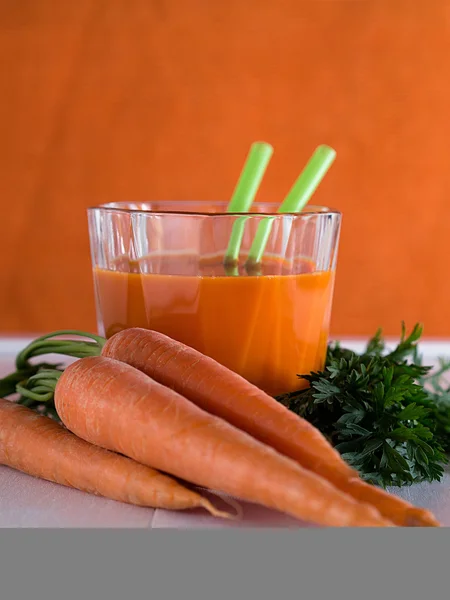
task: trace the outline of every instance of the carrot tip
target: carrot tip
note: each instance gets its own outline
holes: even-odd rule
[[[224,502],[234,509],[235,514],[227,511],[223,511],[215,507],[213,503],[203,497],[201,499],[201,506],[207,510],[213,517],[223,518],[231,520],[238,520],[242,518],[243,514],[243,510],[241,506],[238,502],[233,499],[229,498],[224,498],[221,496],[222,501]]]
[[[408,510],[405,521],[405,527],[439,527],[441,526],[439,522],[431,512],[424,509],[417,508],[413,508]]]

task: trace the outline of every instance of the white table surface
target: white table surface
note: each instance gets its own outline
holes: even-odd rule
[[[0,466],[0,528],[30,528],[191,528],[256,527],[304,527],[308,525],[281,514],[258,506],[242,503],[244,514],[240,522],[227,522],[211,517],[202,510],[176,512],[141,508],[97,497],[55,484],[37,479],[4,466]],[[433,511],[443,526],[450,526],[450,469],[448,469],[442,481],[430,484],[426,483],[403,488],[390,490],[416,505],[426,507]],[[17,351],[24,343],[20,340],[0,340],[0,378],[12,371],[14,357]]]

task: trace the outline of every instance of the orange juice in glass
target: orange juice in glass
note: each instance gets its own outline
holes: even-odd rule
[[[326,355],[341,216],[338,212],[327,208],[310,206],[299,214],[277,214],[274,204],[254,204],[247,214],[238,267],[230,272],[223,264],[234,221],[244,215],[227,213],[225,202],[178,202],[116,203],[89,209],[89,224],[99,333],[108,337],[121,329],[138,326],[159,331],[204,353],[236,372],[271,395],[293,391],[305,384],[296,375],[323,368]],[[244,264],[259,224],[269,214],[273,219],[269,240],[258,272],[246,271]]]

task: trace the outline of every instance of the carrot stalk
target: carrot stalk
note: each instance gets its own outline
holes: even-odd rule
[[[204,497],[186,488],[171,478],[132,460],[88,443],[78,438],[56,422],[29,409],[0,398],[0,463],[33,476],[66,486],[119,501],[140,506],[178,510],[202,507],[216,517],[231,517],[228,513],[219,510]]]
[[[143,329],[135,328],[120,332],[108,340],[102,350],[102,355],[122,361],[142,371],[155,380],[183,395],[202,409],[225,420],[234,426],[248,433],[260,441],[271,446],[280,453],[296,461],[303,467],[317,473],[342,491],[358,500],[375,506],[383,516],[400,526],[439,526],[438,522],[429,511],[416,507],[401,499],[363,481],[357,472],[349,466],[316,428],[244,379],[212,359],[160,333]]]
[[[81,359],[68,367],[58,381],[55,392],[55,405],[60,418],[69,430],[87,441],[127,456],[139,462],[197,485],[226,493],[232,496],[284,512],[300,519],[323,525],[338,526],[393,526],[372,507],[358,502],[335,488],[328,482],[223,420],[204,411],[174,391],[156,382],[140,371],[122,362],[107,357],[90,357]],[[176,353],[164,358],[165,362],[176,362]]]

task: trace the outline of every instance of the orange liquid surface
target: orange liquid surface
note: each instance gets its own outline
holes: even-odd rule
[[[109,270],[95,269],[94,274],[100,328],[107,338],[123,328],[142,327],[156,330],[197,349],[238,373],[271,395],[276,395],[298,389],[306,384],[296,376],[323,368],[328,340],[330,311],[334,280],[334,274],[330,272],[306,272],[294,275],[226,276],[221,269],[209,268],[208,275],[143,274]]]

